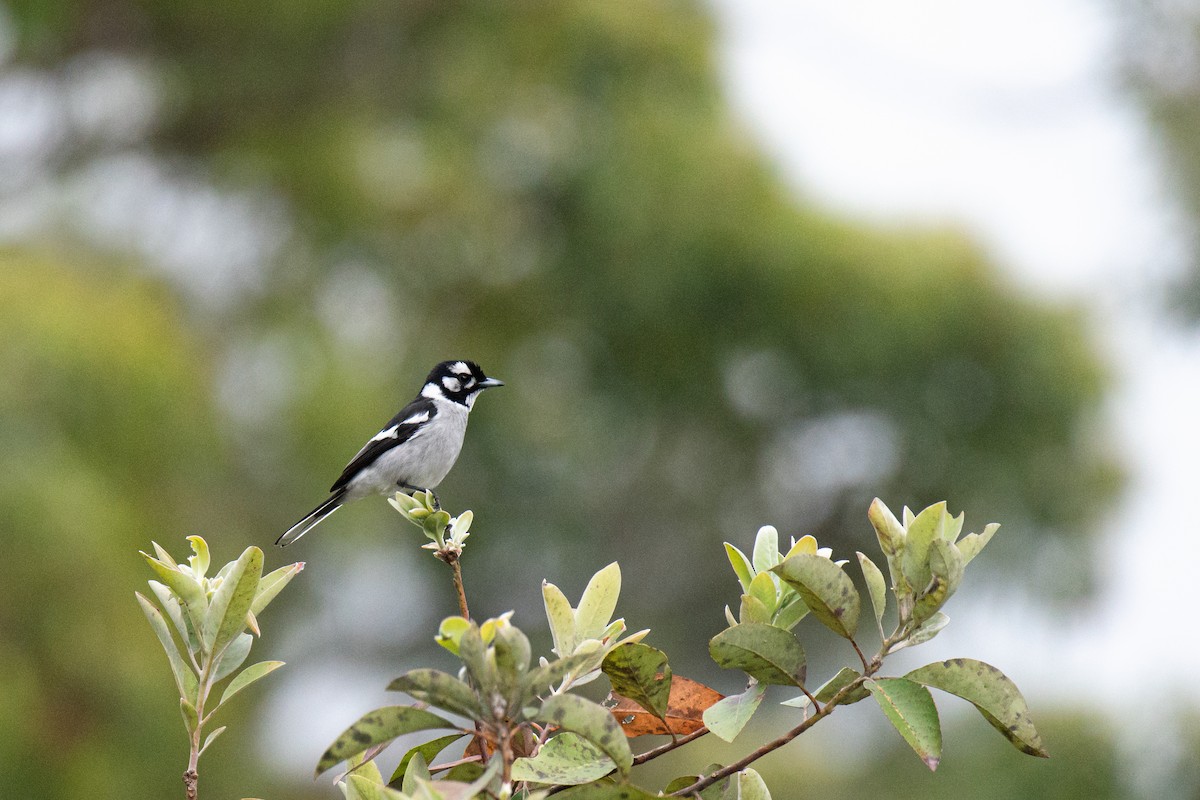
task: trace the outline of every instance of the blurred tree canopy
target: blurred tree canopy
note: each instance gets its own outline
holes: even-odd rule
[[[1172,301],[1193,317],[1200,316],[1200,9],[1191,3],[1168,0],[1124,0],[1117,4],[1122,13],[1124,46],[1122,50],[1126,77],[1133,94],[1145,111],[1162,160],[1161,173],[1188,220],[1181,237],[1190,251],[1185,291],[1172,293]]]
[[[1079,313],[1034,302],[1001,280],[981,250],[955,231],[880,229],[838,217],[793,197],[725,107],[716,74],[712,21],[693,3],[214,2],[7,0],[7,59],[0,68],[0,104],[25,120],[0,149],[5,265],[0,279],[6,476],[0,496],[11,529],[0,584],[48,589],[44,605],[0,609],[0,661],[22,689],[0,701],[0,781],[15,786],[20,763],[47,768],[30,797],[85,796],[82,788],[136,773],[147,798],[173,791],[175,720],[151,697],[167,676],[131,597],[144,579],[133,550],[201,531],[219,548],[268,543],[312,505],[363,440],[415,392],[428,367],[444,357],[470,357],[509,384],[480,404],[462,460],[439,493],[447,506],[478,513],[476,560],[466,565],[474,608],[498,614],[545,576],[568,583],[617,558],[625,566],[628,608],[662,608],[655,635],[672,642],[672,624],[704,600],[716,632],[729,586],[718,542],[747,543],[759,523],[847,548],[862,545],[871,496],[918,507],[945,497],[976,526],[999,519],[1014,547],[1052,536],[1076,556],[1120,481],[1096,419],[1105,381]],[[347,549],[375,546],[399,524],[384,504],[327,521],[297,557],[344,560]],[[227,785],[215,767],[211,790],[251,792],[243,774]]]

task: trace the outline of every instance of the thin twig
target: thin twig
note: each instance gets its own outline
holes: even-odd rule
[[[705,726],[692,733],[681,737],[635,756],[632,764],[639,765],[672,751],[677,748],[706,735],[709,731]]]
[[[456,548],[448,546],[435,552],[436,557],[451,567],[453,581],[455,588],[461,617],[470,619],[470,615],[465,592],[460,561],[461,551]]]
[[[675,792],[671,796],[690,796],[695,795],[715,783],[735,773],[739,772],[750,764],[791,741],[830,714],[854,691],[858,690],[862,685],[879,667],[878,658],[867,664],[864,659],[865,670],[864,675],[843,687],[823,706],[816,706],[816,712],[802,723],[776,739],[765,744],[743,758],[700,779],[693,784]]]
[[[429,767],[430,774],[435,774],[440,772],[449,770],[455,767],[465,764],[478,762],[482,760],[480,756],[476,755],[464,757],[454,761],[436,765]]]

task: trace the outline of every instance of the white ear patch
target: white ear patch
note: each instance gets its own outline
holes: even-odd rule
[[[442,378],[442,385],[449,393],[458,393],[461,389],[461,384],[459,379],[454,377],[447,376]]]

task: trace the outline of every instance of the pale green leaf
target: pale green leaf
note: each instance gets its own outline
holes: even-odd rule
[[[756,623],[744,623],[725,630],[709,641],[710,654],[716,663],[725,669],[740,669],[764,684],[802,686],[805,677],[806,665],[804,652],[797,638],[788,631],[771,625]]]
[[[159,601],[159,605],[178,633],[181,640],[189,650],[198,650],[194,635],[184,615],[183,607],[173,592],[166,585],[151,579],[148,584]]]
[[[573,654],[577,640],[574,611],[566,597],[556,585],[543,581],[542,590],[545,609],[554,644],[554,652],[561,657]]]
[[[918,645],[928,641],[935,637],[949,622],[949,617],[939,610],[923,622],[907,637],[901,642],[892,648],[893,653],[903,648]]]
[[[742,595],[740,604],[738,620],[730,624],[743,623],[760,623],[769,624],[772,620],[772,614],[760,600],[750,595]]]
[[[401,792],[387,787],[374,781],[368,777],[357,773],[346,776],[344,783],[346,790],[344,790],[345,800],[412,800],[408,796]]]
[[[618,646],[608,653],[602,661],[602,670],[609,678],[614,692],[636,702],[640,706],[661,719],[665,716],[668,707],[672,680],[672,673],[666,654],[651,646],[639,643],[626,643]]]
[[[403,780],[409,762],[418,752],[428,765],[443,751],[463,738],[464,734],[455,733],[428,741],[414,747],[407,751],[389,780],[389,786]]]
[[[818,555],[800,554],[789,558],[774,569],[775,573],[798,592],[815,616],[827,627],[843,637],[852,638],[856,631],[860,613],[861,601],[853,582],[840,566],[828,559]]]
[[[769,572],[759,572],[751,582],[749,594],[759,601],[767,611],[769,618],[777,609],[778,595],[775,577]]]
[[[801,620],[810,613],[810,609],[801,596],[788,587],[788,598],[776,613],[772,624],[786,630],[791,630]]]
[[[901,552],[905,543],[905,529],[888,508],[879,498],[874,498],[868,512],[868,518],[876,532],[880,547],[886,556],[894,556]]]
[[[219,658],[214,673],[213,682],[218,682],[233,673],[244,663],[250,652],[254,637],[247,633],[243,633],[234,639],[225,649]]]
[[[317,776],[340,762],[359,754],[376,745],[384,743],[402,735],[428,729],[444,729],[461,730],[458,726],[430,712],[410,706],[388,706],[369,712],[344,731],[321,757],[315,772]]]
[[[515,780],[557,785],[578,785],[597,780],[615,770],[615,764],[600,748],[589,740],[572,732],[564,732],[550,738],[534,757],[516,759],[512,766],[511,777]]]
[[[198,580],[204,577],[208,570],[210,562],[210,557],[208,545],[203,538],[197,535],[185,537],[192,547],[194,555],[189,557],[188,561],[194,575]]]
[[[194,733],[199,726],[199,720],[197,710],[195,706],[185,698],[180,697],[180,707],[185,726],[189,734]]]
[[[774,526],[766,525],[761,527],[757,533],[753,550],[752,562],[756,572],[760,573],[768,571],[782,560],[780,553],[778,531]]]
[[[866,681],[865,685],[877,701],[884,714],[914,751],[931,770],[936,770],[940,760],[942,743],[940,723],[936,707],[928,690],[918,682],[904,678],[882,678]]]
[[[882,636],[882,619],[886,610],[887,594],[887,588],[886,581],[881,571],[870,558],[861,552],[856,553],[860,564],[872,606],[879,630]]]
[[[304,562],[298,562],[277,569],[263,576],[259,582],[250,610],[256,616],[262,612],[266,607],[279,593],[305,566]]]
[[[771,795],[765,783],[757,771],[751,768],[747,768],[736,774],[737,784],[737,800],[771,800]]]
[[[261,549],[252,546],[246,549],[226,575],[220,586],[213,595],[200,632],[202,641],[209,652],[218,654],[245,628],[245,618],[253,602],[261,575],[263,556]]]
[[[185,659],[172,636],[165,619],[159,611],[149,600],[139,593],[134,593],[155,634],[166,653],[180,696],[193,702],[197,699],[198,681],[195,673]]]
[[[705,726],[717,737],[727,742],[732,742],[750,720],[762,701],[766,690],[766,684],[753,682],[743,693],[726,697],[704,710],[703,719]]]
[[[401,789],[404,794],[414,796],[422,782],[432,781],[432,777],[426,760],[422,753],[416,752],[409,760],[402,778]]]
[[[977,556],[992,538],[1000,526],[998,523],[988,523],[982,533],[971,533],[959,540],[956,544],[962,556],[963,566],[967,564]]]
[[[632,765],[633,756],[627,740],[618,723],[609,711],[601,706],[576,695],[564,694],[551,697],[544,703],[536,716],[537,721],[556,725],[565,731],[576,733],[599,747],[615,764],[620,774],[627,775]]]
[[[907,534],[905,546],[901,561],[903,572],[909,585],[918,592],[930,582],[929,559],[930,546],[935,539],[941,539],[945,529],[946,503],[943,501],[932,505],[921,511],[907,528]]]
[[[198,636],[207,611],[208,605],[204,590],[191,574],[169,566],[143,552],[141,554],[165,585],[176,595],[190,619],[194,629]]]
[[[221,698],[219,705],[223,705],[232,697],[246,687],[285,664],[281,661],[263,661],[250,666],[234,677],[226,688]]]
[[[738,578],[744,592],[748,592],[750,583],[754,576],[753,569],[749,560],[743,552],[735,546],[727,542],[723,544],[729,561]]]
[[[981,661],[963,658],[931,663],[906,674],[907,679],[948,692],[971,702],[995,728],[1021,751],[1034,756],[1048,757],[1032,721],[1026,701],[1014,683],[998,669]]]
[[[618,564],[613,562],[598,572],[592,577],[584,591],[578,607],[575,612],[575,631],[577,639],[599,638],[611,620],[619,597],[621,586],[621,572]]]
[[[221,726],[207,735],[203,744],[198,754],[203,754],[214,741],[225,731],[227,726]]]
[[[391,682],[387,688],[390,691],[405,692],[417,700],[440,709],[475,720],[481,719],[481,708],[477,694],[468,684],[447,673],[433,669],[422,668],[410,671]]]

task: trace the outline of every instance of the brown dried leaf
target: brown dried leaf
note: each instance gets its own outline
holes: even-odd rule
[[[654,734],[666,734],[687,735],[703,727],[703,711],[725,697],[718,692],[698,682],[676,674],[672,681],[667,712],[665,718],[670,727],[632,700],[612,692],[607,705],[628,738]]]

